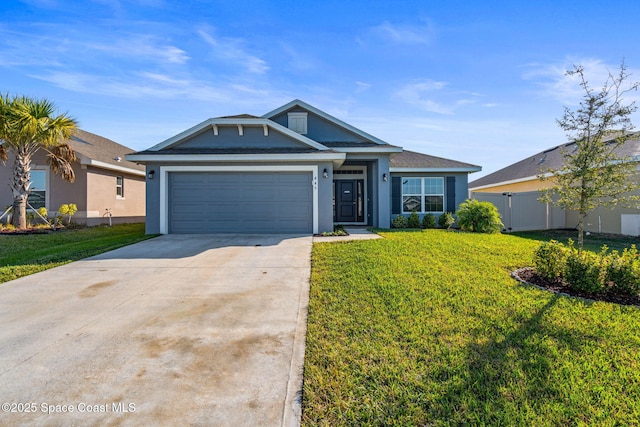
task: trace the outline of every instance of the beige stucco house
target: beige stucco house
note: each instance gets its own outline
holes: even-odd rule
[[[539,176],[546,170],[560,170],[564,162],[563,152],[570,152],[575,146],[572,142],[542,151],[474,181],[469,183],[470,196],[476,199],[490,201],[498,206],[505,223],[507,231],[527,230],[545,228],[576,228],[579,216],[573,211],[562,211],[559,216],[558,208],[543,206],[537,200],[540,195],[540,190],[553,186],[553,178],[542,181]],[[632,235],[636,236],[640,235],[640,209],[617,207],[613,209],[599,208],[588,214],[585,230],[592,232]],[[620,157],[635,162],[640,161],[640,132],[635,132],[615,153]]]
[[[96,225],[109,222],[109,213],[113,223],[145,222],[145,173],[144,166],[125,160],[125,155],[134,151],[109,139],[78,129],[72,138],[66,141],[76,153],[77,161],[72,164],[76,177],[74,183],[68,183],[52,172],[46,162],[46,153],[40,150],[33,159],[31,172],[32,190],[28,201],[35,210],[42,206],[47,208],[50,216],[54,215],[61,204],[75,203],[79,210],[73,218],[75,222],[90,225]],[[11,155],[5,165],[0,164],[0,208],[4,208],[12,204],[13,197],[9,184],[13,159]]]

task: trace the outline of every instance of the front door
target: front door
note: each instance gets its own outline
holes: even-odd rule
[[[334,222],[342,223],[357,222],[364,222],[364,200],[363,198],[364,180],[334,180],[335,202],[335,213]]]

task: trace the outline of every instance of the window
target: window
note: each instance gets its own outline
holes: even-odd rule
[[[438,212],[444,212],[444,179],[441,177],[430,177],[426,178],[414,177],[402,178],[402,209],[403,213],[410,213],[414,210],[419,213]]]
[[[121,198],[125,197],[124,196],[124,185],[123,177],[121,176],[117,176],[116,179],[116,197]]]
[[[46,186],[47,170],[31,170],[30,175],[31,179],[31,183],[30,192],[27,200],[29,204],[34,209],[38,209],[42,207],[46,207],[46,192],[47,184]]]
[[[288,128],[298,133],[303,134],[307,134],[307,112],[289,112],[288,115]]]

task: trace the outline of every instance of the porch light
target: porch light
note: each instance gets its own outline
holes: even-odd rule
[[[388,177],[386,173],[383,173],[382,178],[383,181],[386,182],[388,181]]]
[[[328,170],[325,168],[323,171],[323,178],[326,178],[324,179],[328,178]]]
[[[155,172],[154,170],[150,170],[148,173],[148,179],[151,180],[153,179]]]

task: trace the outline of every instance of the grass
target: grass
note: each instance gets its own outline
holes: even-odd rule
[[[382,240],[314,244],[303,395],[303,426],[339,426],[364,425],[389,426],[448,426],[452,425],[531,426],[640,425],[640,308],[563,297],[516,283],[508,274],[515,268],[529,265],[538,240],[520,235],[485,235],[429,230],[419,232],[384,232]]]
[[[111,227],[104,226],[69,230],[48,234],[14,235],[0,235],[0,283],[1,283],[48,269],[144,240],[154,236],[144,234],[144,224],[124,224]]]

